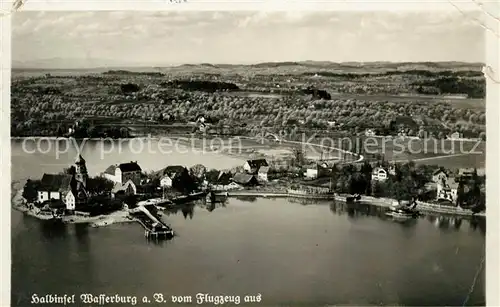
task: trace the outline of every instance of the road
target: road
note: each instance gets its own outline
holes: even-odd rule
[[[348,162],[346,163],[358,163],[363,161],[364,159],[363,155],[354,153],[346,150],[334,147],[323,145],[310,143],[306,143],[297,141],[293,141],[281,139],[278,139],[277,142],[282,143],[296,144],[303,145],[311,146],[328,149],[331,150],[336,150],[340,152],[349,154],[356,157],[360,157],[358,159],[354,161]],[[241,137],[239,138],[244,138],[254,140],[260,140],[260,138],[254,137],[239,136]]]

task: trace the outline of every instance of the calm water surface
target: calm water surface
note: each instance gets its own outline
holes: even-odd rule
[[[96,294],[151,295],[156,292],[171,295],[194,295],[198,292],[229,295],[261,294],[263,306],[290,305],[315,306],[331,304],[375,305],[462,305],[483,255],[485,236],[485,221],[427,216],[404,224],[387,219],[379,208],[361,205],[353,207],[331,202],[307,204],[280,199],[232,199],[227,203],[211,209],[202,204],[191,205],[164,216],[178,234],[174,239],[160,243],[146,240],[139,224],[118,224],[102,228],[89,228],[83,225],[53,225],[12,211],[12,305],[27,306],[32,293],[79,294],[83,292]],[[232,166],[240,161],[217,156],[205,158],[194,155],[136,155],[124,152],[103,162],[89,149],[84,154],[90,173],[97,173],[113,162],[135,160],[146,168],[157,169],[169,164],[191,164],[202,163],[210,167]],[[43,172],[58,171],[74,159],[70,154],[63,160],[47,155],[23,154],[18,142],[12,142],[12,180],[23,180],[28,177],[39,177]],[[485,304],[484,270],[469,301],[470,304]]]

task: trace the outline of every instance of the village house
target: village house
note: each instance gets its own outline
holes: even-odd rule
[[[140,166],[136,162],[130,161],[132,162],[109,166],[102,175],[105,178],[113,182],[123,184],[129,180],[131,180],[135,185],[139,185],[141,181],[141,176],[142,170]]]
[[[208,174],[207,175],[205,179],[206,179],[207,185],[209,185],[212,189],[217,190],[229,190],[240,189],[241,187],[240,185],[234,182],[232,182],[232,177],[231,173],[222,171],[216,172],[218,173],[212,172]]]
[[[160,187],[165,188],[171,188],[173,184],[173,181],[171,177],[167,175],[164,175],[160,180]]]
[[[375,181],[384,181],[388,179],[388,171],[381,167],[375,167],[372,172],[372,180]]]
[[[324,163],[315,163],[311,165],[308,166],[303,174],[305,178],[309,179],[313,179],[320,178],[326,176],[330,173],[330,169],[327,163],[323,162]]]
[[[395,165],[390,165],[388,168],[388,174],[394,176],[396,175],[396,169]]]
[[[376,135],[376,132],[375,131],[371,129],[367,129],[366,131],[365,129],[365,136],[370,137],[372,137]]]
[[[463,138],[463,135],[459,132],[458,131],[453,133],[448,136],[448,139],[453,140],[459,140]]]
[[[111,192],[112,198],[116,198],[118,196],[125,196],[136,195],[137,193],[137,187],[132,180],[129,180],[123,184],[119,183],[116,183]]]
[[[448,179],[448,175],[447,174],[444,170],[440,169],[439,169],[435,171],[434,172],[432,176],[432,181],[438,184],[444,182]]]
[[[234,182],[240,185],[247,186],[251,186],[258,185],[258,180],[254,175],[245,173],[238,173],[233,176],[233,182]]]
[[[86,189],[86,185],[88,177],[85,161],[80,155],[75,162],[75,172],[72,174],[44,174],[42,177],[37,197],[38,202],[42,203],[46,202],[50,202],[54,200],[59,200],[65,205],[65,209],[70,212],[75,210],[77,205],[81,205],[87,202],[89,195]]]
[[[41,202],[48,201],[52,199],[57,200],[63,200],[66,194],[71,191],[71,187],[73,180],[73,176],[68,174],[44,174],[41,181],[40,186],[38,190],[38,201]]]
[[[183,190],[192,188],[195,184],[194,180],[189,173],[189,171],[186,167],[179,165],[175,165],[173,166],[168,166],[160,171],[160,186],[163,188],[172,188],[178,190]]]
[[[472,177],[475,173],[479,175],[477,171],[473,168],[460,168],[458,172],[458,177],[461,179],[468,179],[472,178]]]
[[[270,168],[268,167],[270,166],[261,166],[258,171],[257,176],[258,180],[266,182],[268,181],[268,173]]]
[[[247,173],[252,174],[257,174],[259,170],[262,166],[269,166],[269,165],[265,159],[257,159],[253,160],[247,160],[243,167],[243,168]]]
[[[454,178],[447,178],[444,182],[440,183],[437,184],[437,200],[444,200],[449,201],[453,203],[457,200],[458,191],[459,183],[456,182]]]
[[[336,121],[327,121],[328,126],[332,128],[336,126]]]
[[[223,171],[220,171],[216,172],[211,172],[206,174],[206,178],[205,178],[208,184],[217,185],[226,185],[230,183],[231,183],[231,173]]]
[[[290,156],[284,156],[282,157],[281,157],[268,161],[269,166],[275,169],[288,169],[294,164],[295,158]]]

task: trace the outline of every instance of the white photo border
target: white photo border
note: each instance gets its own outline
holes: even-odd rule
[[[500,1],[481,1],[482,5],[476,0],[440,1],[436,0],[416,1],[407,0],[387,1],[320,1],[248,0],[244,1],[234,0],[218,1],[188,0],[184,1],[162,0],[104,0],[83,1],[79,0],[62,0],[56,1],[24,0],[18,10],[29,11],[168,11],[233,11],[237,10],[260,11],[288,11],[292,10],[301,11],[416,11],[459,10],[463,12],[486,10],[483,26],[486,34],[486,56],[485,71],[487,82],[486,108],[487,136],[486,170],[487,176],[486,187],[488,208],[487,212],[486,255],[486,296],[487,306],[500,306],[500,254],[499,250],[500,238],[500,223],[497,222],[500,217],[499,191],[500,183],[500,165],[498,156],[500,136],[499,130],[500,104]],[[0,211],[1,226],[0,241],[2,248],[1,257],[0,306],[9,306],[11,295],[11,208],[10,204],[11,186],[10,115],[11,39],[11,18],[16,12],[12,11],[13,3],[2,0],[0,18],[0,59],[1,73],[0,77],[1,99],[1,135],[0,142],[1,162],[1,184],[2,205]]]

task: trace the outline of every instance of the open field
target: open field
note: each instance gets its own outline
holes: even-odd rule
[[[452,98],[448,96],[481,96],[484,84],[480,64],[456,63],[369,63],[285,62],[248,65],[182,65],[177,67],[77,70],[13,70],[11,114],[11,136],[51,136],[63,134],[77,121],[85,121],[87,125],[80,129],[81,137],[99,137],[114,128],[113,136],[122,136],[123,128],[138,136],[191,133],[197,127],[192,123],[202,114],[210,124],[210,134],[255,136],[266,129],[291,140],[298,140],[291,135],[319,133],[320,137],[334,135],[350,136],[363,134],[365,129],[376,129],[380,135],[397,134],[402,128],[408,135],[416,136],[424,132],[441,139],[456,131],[469,138],[485,138],[485,109],[484,98]],[[392,160],[425,158],[449,153],[444,149],[422,151],[417,141],[411,141],[412,149],[395,150],[396,144],[377,145],[376,152],[385,154],[385,158]],[[437,94],[431,95],[424,93],[431,89]],[[322,145],[338,147],[335,143]]]

